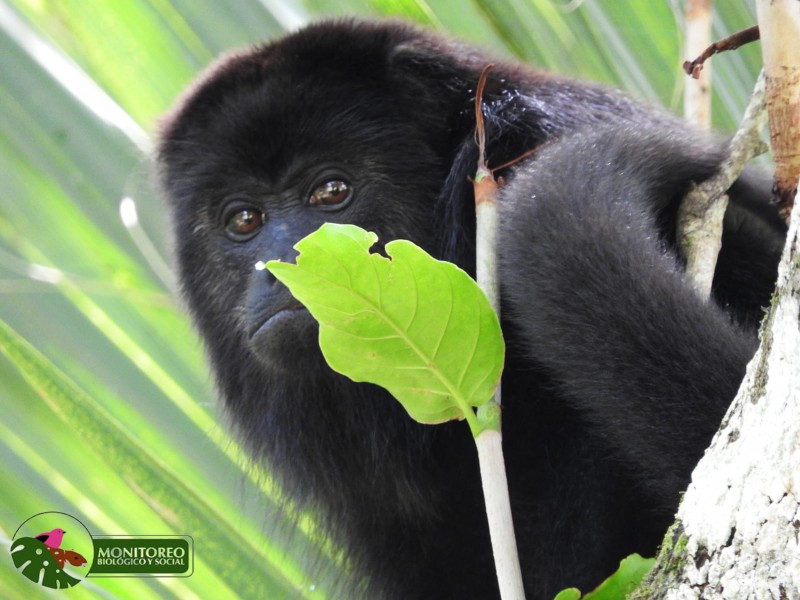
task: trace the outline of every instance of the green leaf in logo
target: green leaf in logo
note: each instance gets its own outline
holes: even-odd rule
[[[78,584],[81,580],[69,575],[60,568],[50,550],[39,540],[29,537],[23,537],[14,541],[10,549],[13,562],[16,568],[28,579],[45,587],[56,589],[64,589]]]

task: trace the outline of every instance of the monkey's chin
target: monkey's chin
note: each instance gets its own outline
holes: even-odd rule
[[[299,366],[317,362],[323,359],[318,344],[318,324],[304,307],[292,307],[278,312],[267,319],[253,334],[250,339],[251,347],[259,361],[272,368],[296,373]]]

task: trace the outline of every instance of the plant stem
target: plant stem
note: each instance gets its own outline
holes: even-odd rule
[[[500,595],[503,600],[525,600],[524,592],[511,511],[507,479],[502,447],[501,420],[498,416],[491,428],[484,429],[475,439],[479,460],[484,497]],[[486,163],[485,146],[485,133],[481,103],[490,65],[484,69],[477,87],[475,111],[476,115],[476,141],[479,147],[479,158],[474,183],[476,214],[476,280],[499,317],[500,311],[500,293],[497,269],[498,211],[497,201],[498,185]],[[501,391],[499,383],[493,401],[498,411],[501,401]]]
[[[479,458],[483,489],[497,575],[501,598],[505,600],[525,600],[521,571],[517,553],[502,447],[502,437],[499,431],[485,430],[475,439]]]

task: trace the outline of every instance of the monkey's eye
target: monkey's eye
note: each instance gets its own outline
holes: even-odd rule
[[[235,241],[245,241],[253,237],[261,228],[264,224],[265,218],[263,212],[255,207],[238,205],[227,211],[224,222],[226,236]]]
[[[319,207],[340,208],[346,204],[352,195],[351,187],[344,181],[340,180],[329,180],[314,188],[310,194],[309,201],[310,205]]]

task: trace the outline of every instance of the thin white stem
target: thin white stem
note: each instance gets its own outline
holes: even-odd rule
[[[499,429],[484,429],[475,439],[479,458],[483,490],[499,588],[502,600],[524,600],[524,591],[514,531],[502,445],[502,435]],[[496,200],[497,188],[492,179],[492,185],[487,186],[489,194],[481,194],[476,204],[476,280],[499,317],[500,311],[500,292],[497,270],[498,208]],[[481,164],[476,175],[477,181],[493,175]],[[499,406],[501,402],[501,392],[499,384],[493,401]]]
[[[525,600],[524,592],[512,518],[502,447],[502,437],[499,431],[485,429],[476,439],[488,521],[501,598],[505,600]]]

